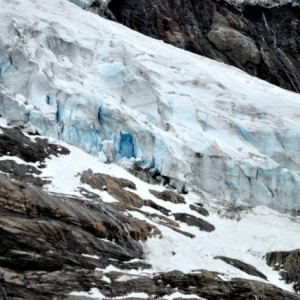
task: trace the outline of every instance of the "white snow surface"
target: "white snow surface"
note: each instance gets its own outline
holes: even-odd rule
[[[102,173],[130,180],[136,184],[136,188],[134,192],[144,199],[150,199],[156,203],[168,209],[173,213],[179,212],[191,214],[204,219],[215,226],[215,231],[209,233],[202,231],[195,227],[190,227],[184,223],[180,223],[180,229],[195,235],[195,238],[190,238],[158,223],[153,219],[149,219],[140,212],[128,211],[127,213],[136,218],[144,220],[158,228],[162,233],[162,237],[149,238],[146,242],[142,242],[144,253],[143,261],[152,265],[151,270],[121,270],[112,265],[102,269],[96,269],[108,282],[109,272],[118,272],[122,274],[116,281],[127,281],[138,276],[152,276],[158,272],[167,272],[173,270],[178,270],[186,273],[204,270],[215,271],[225,275],[220,275],[223,280],[228,280],[232,278],[242,278],[254,280],[265,280],[247,274],[218,259],[214,259],[217,255],[238,259],[255,267],[268,278],[268,282],[286,290],[293,291],[292,284],[288,285],[281,280],[278,272],[267,266],[265,259],[266,253],[272,251],[289,251],[299,248],[300,217],[280,213],[264,206],[258,206],[247,209],[239,214],[236,218],[230,219],[225,216],[226,203],[215,201],[208,202],[196,193],[190,193],[184,196],[187,204],[174,204],[158,199],[149,192],[150,189],[161,191],[166,187],[146,183],[135,177],[119,166],[114,164],[107,164],[100,162],[93,156],[76,147],[54,140],[50,142],[58,143],[70,150],[70,155],[49,158],[45,162],[46,167],[42,169],[42,176],[53,182],[46,187],[49,192],[65,194],[80,197],[79,188],[88,186],[81,183],[78,175],[89,168],[95,173]],[[191,210],[189,204],[203,202],[210,213],[209,217],[204,217]],[[161,213],[144,205],[141,210],[160,214]],[[92,289],[90,296],[99,299],[103,299]],[[105,203],[107,194],[102,194],[101,198]],[[97,193],[97,190],[90,188],[90,192]],[[97,253],[89,257],[98,258]]]
[[[8,119],[10,125],[25,125],[28,131],[35,131],[42,135],[58,138],[77,146],[97,156],[102,162],[119,161],[133,157],[146,167],[176,180],[178,186],[185,184],[189,187],[204,191],[208,198],[264,204],[279,209],[300,209],[300,178],[299,174],[300,158],[300,95],[284,90],[252,77],[234,68],[184,51],[145,36],[86,11],[66,0],[1,0],[0,8],[0,114]]]
[[[167,295],[162,298],[164,300],[182,299],[195,299],[206,300],[203,298],[198,297],[200,296],[194,295],[186,295],[179,292],[176,292],[170,295]]]
[[[96,288],[92,288],[89,292],[73,292],[69,294],[75,296],[80,296],[90,298],[99,300],[104,299],[111,299],[115,300],[119,299],[123,300],[124,299],[149,299],[149,296],[145,293],[131,293],[125,296],[119,297],[110,298],[106,297]],[[165,298],[168,299],[174,299],[172,298]]]
[[[100,289],[94,288],[90,288],[92,289],[88,292],[79,292],[75,291],[71,293],[70,294],[70,295],[75,296],[87,297],[88,298],[96,299],[101,300],[99,299],[103,299],[107,298],[98,290]]]

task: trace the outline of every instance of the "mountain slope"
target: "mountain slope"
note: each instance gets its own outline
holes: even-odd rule
[[[25,135],[17,128],[9,128],[2,122],[0,137],[3,149],[18,149],[0,157],[0,167],[4,175],[0,173],[0,296],[2,287],[10,299],[86,299],[81,297],[98,299],[250,299],[254,295],[260,299],[300,299],[292,290],[299,291],[297,273],[288,268],[288,262],[284,262],[283,276],[287,284],[280,279],[276,265],[284,256],[279,251],[286,251],[285,257],[290,253],[295,253],[293,268],[299,266],[298,251],[289,252],[297,247],[300,224],[300,218],[281,214],[265,207],[234,207],[222,202],[207,202],[197,194],[179,195],[168,186],[148,184],[140,180],[117,165],[100,163],[96,158],[77,148],[57,140]],[[18,172],[24,170],[23,182],[17,182]],[[9,162],[15,168],[2,170]],[[42,179],[43,191],[39,186],[41,181],[36,179]],[[33,169],[35,181],[31,177]]]
[[[11,0],[0,3],[0,287],[0,293],[12,299],[155,299],[252,299],[299,300],[299,250],[298,239],[300,227],[299,211],[299,95],[276,87],[248,75],[239,70],[184,51],[146,37],[127,28],[84,11],[66,0]],[[292,209],[293,215],[273,211],[270,206],[285,211]]]

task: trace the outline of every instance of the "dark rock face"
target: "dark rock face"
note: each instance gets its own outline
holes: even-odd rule
[[[176,222],[165,216],[155,213],[150,213],[142,211],[139,212],[146,216],[152,221],[156,223],[167,227],[177,232],[190,238],[195,238],[195,235],[191,233],[179,229],[180,225]]]
[[[199,230],[204,231],[211,232],[215,230],[215,227],[211,224],[206,221],[203,220],[203,219],[195,217],[195,216],[184,213],[175,213],[172,215],[176,218],[174,219],[185,223],[189,225],[190,226],[194,226],[199,228]]]
[[[165,215],[169,215],[170,212],[171,211],[155,203],[154,201],[150,200],[144,200],[144,205],[148,206],[158,211],[159,211]]]
[[[0,127],[0,156],[7,156],[6,160],[0,160],[0,171],[8,175],[12,178],[22,182],[31,184],[40,187],[50,182],[46,179],[43,179],[37,176],[41,174],[41,171],[35,166],[24,164],[27,163],[39,163],[39,168],[43,168],[45,159],[50,157],[52,155],[56,156],[69,154],[69,150],[63,147],[49,143],[47,139],[42,139],[38,137],[29,137],[23,134],[20,128],[6,128]],[[24,163],[19,163],[9,157],[17,157],[24,161]]]
[[[41,174],[41,171],[36,168],[36,167],[24,164],[19,164],[17,163],[13,160],[3,160],[1,161],[0,162],[0,171],[4,173],[8,174],[13,178],[19,181],[21,181],[25,183],[28,183],[41,187],[46,184],[50,182],[46,180],[44,180],[39,177],[33,176]]]
[[[140,245],[136,240],[142,236],[135,234],[145,224],[124,215],[105,203],[98,205],[84,203],[75,199],[50,195],[37,188],[24,184],[14,183],[0,174],[0,274],[4,274],[3,286],[9,297],[20,297],[20,299],[49,299],[49,295],[61,294],[71,290],[85,289],[92,286],[92,282],[98,282],[93,274],[96,267],[102,268],[114,263],[118,266],[119,263],[135,258],[141,258],[143,252]],[[97,255],[100,259],[93,259],[81,255]],[[81,275],[77,273],[76,269],[83,269]],[[62,287],[58,289],[55,282],[59,282]],[[65,287],[63,280],[70,281]],[[33,282],[29,287],[26,282]],[[37,298],[42,294],[43,298]]]
[[[271,8],[267,8],[256,6],[244,6],[241,11],[232,6],[225,1],[207,0],[200,1],[194,0],[165,0],[161,1],[133,0],[111,0],[108,7],[117,21],[146,35],[163,40],[173,45],[187,50],[237,67],[251,74],[287,89],[300,92],[300,40],[299,36],[300,26],[300,8],[289,5]]]
[[[254,38],[259,44],[260,50],[265,67],[264,66],[265,72],[272,69],[272,76],[269,75],[265,77],[258,74],[260,77],[285,88],[290,89],[299,93],[300,91],[300,55],[299,57],[300,41],[299,35],[300,29],[300,6],[285,5],[283,6],[269,9],[261,7],[257,7],[245,6],[243,13],[244,17],[251,22],[256,29]]]
[[[131,174],[145,182],[152,184],[157,184],[161,182],[162,180],[161,176],[160,175],[157,171],[153,172],[151,171],[153,170],[149,170],[142,167],[137,163],[134,163],[128,170]]]
[[[216,259],[220,259],[236,268],[237,268],[246,273],[253,276],[259,277],[263,279],[267,280],[267,278],[264,274],[260,272],[254,267],[248,264],[236,259],[228,258],[230,257],[218,256],[220,257],[216,257]]]
[[[192,204],[191,203],[190,208],[193,210],[204,216],[208,216],[209,214],[209,212],[200,204]]]
[[[210,300],[240,300],[244,299],[250,300],[254,299],[267,300],[296,300],[300,299],[297,295],[286,292],[274,286],[257,281],[251,281],[240,279],[235,279],[228,281],[223,281],[218,278],[218,273],[201,270],[201,273],[186,274],[176,271],[158,274],[152,278],[144,276],[126,281],[117,281],[121,274],[115,273],[109,275],[112,281],[111,285],[113,289],[104,288],[103,294],[108,297],[124,296],[128,293],[137,292],[142,292],[152,296],[148,299],[160,299],[164,296],[173,294],[175,292],[179,292],[185,295],[195,295]],[[70,300],[81,299],[79,298],[66,298]],[[187,299],[198,299],[191,296]],[[142,299],[140,298],[130,298],[133,299]]]
[[[42,139],[38,137],[31,139],[22,133],[21,128],[6,128],[0,127],[0,156],[15,156],[27,162],[31,162],[33,163],[37,162],[41,162],[41,167],[43,161],[51,155],[55,155],[56,156],[69,154],[69,150],[60,146],[49,143],[47,139]]]
[[[300,297],[281,290],[271,285],[256,281],[251,281],[240,279],[233,279],[226,282],[219,279],[217,273],[202,270],[201,274],[183,274],[179,272],[171,272],[159,275],[158,277],[164,285],[169,285],[170,289],[177,287],[181,291],[190,293],[194,288],[195,294],[209,300],[224,300],[253,299],[267,300],[272,299],[276,300],[283,299],[298,299]]]
[[[267,264],[280,272],[280,274],[286,283],[293,283],[293,287],[296,292],[300,292],[300,249],[292,251],[286,251],[270,252],[266,254],[266,258]]]
[[[168,201],[177,204],[181,203],[185,203],[184,197],[175,193],[175,192],[169,190],[165,190],[162,192],[155,191],[153,190],[149,190],[151,194],[152,194],[159,199],[166,201]]]
[[[113,251],[109,254],[118,253],[125,259],[141,256],[142,250],[138,244],[128,237],[128,232],[124,230],[123,224],[127,223],[124,216],[117,212],[103,203],[101,205],[88,205],[75,199],[56,197],[41,191],[39,189],[22,184],[13,183],[9,181],[2,175],[0,175],[1,232],[0,241],[2,254],[11,253],[14,249],[13,255],[19,251],[27,252],[29,245],[31,251],[39,254],[40,259],[53,248],[68,252],[93,254],[98,253],[106,253],[109,248]],[[63,260],[68,259],[66,252],[62,257]],[[106,239],[108,241],[97,241],[97,238],[102,239]]]

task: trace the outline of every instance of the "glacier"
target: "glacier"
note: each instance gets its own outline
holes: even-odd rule
[[[50,2],[45,0],[6,0],[0,2],[0,115],[8,120],[10,125],[23,126],[29,132],[56,138],[77,146],[94,155],[102,162],[137,161],[152,170],[172,179],[180,189],[184,184],[188,189],[199,190],[205,198],[247,203],[252,206],[259,203],[281,210],[300,210],[300,170],[300,96],[250,76],[237,69],[181,50],[154,39],[148,38],[121,25],[101,18],[66,0],[54,0]]]

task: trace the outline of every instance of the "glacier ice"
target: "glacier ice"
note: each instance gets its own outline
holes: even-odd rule
[[[135,150],[133,138],[131,134],[129,133],[124,133],[120,132],[120,138],[119,145],[120,143],[119,150],[119,154],[121,158],[126,157],[126,158],[130,158],[135,157]]]
[[[95,0],[68,0],[82,8],[87,8],[91,6],[94,1]]]
[[[143,36],[124,27],[82,10],[66,0],[54,0],[50,2],[45,0],[13,0],[0,3],[0,114],[12,124],[23,125],[40,134],[61,139],[96,155],[100,161],[107,162],[135,159],[146,168],[155,170],[177,182],[204,191],[206,196],[231,201],[242,201],[252,204],[261,203],[280,209],[299,209],[300,179],[299,173],[300,163],[300,96],[271,85],[248,75],[239,70],[184,51]]]

